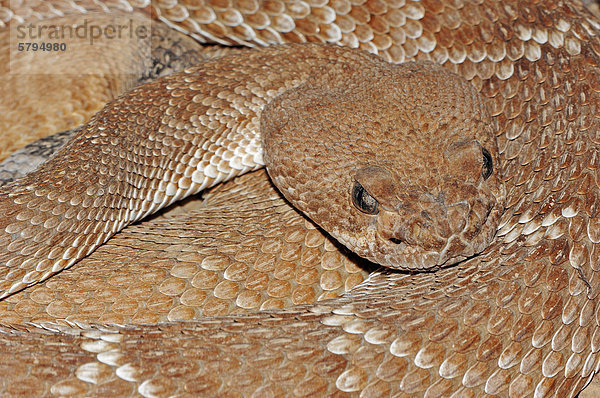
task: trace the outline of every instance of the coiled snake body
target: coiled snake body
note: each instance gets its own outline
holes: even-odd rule
[[[591,379],[599,367],[600,332],[597,308],[600,229],[597,212],[598,188],[598,23],[577,2],[399,2],[348,4],[264,3],[267,12],[257,12],[250,3],[229,11],[221,4],[211,14],[206,6],[156,2],[155,11],[180,29],[194,29],[195,36],[235,42],[286,40],[327,40],[369,49],[394,62],[430,59],[469,80],[470,84],[432,64],[390,65],[365,53],[334,47],[299,45],[228,56],[136,88],[111,102],[71,141],[36,172],[3,188],[0,194],[0,275],[5,307],[13,304],[13,315],[4,315],[1,339],[4,390],[7,394],[149,396],[194,395],[270,395],[457,396],[567,396],[577,394]],[[105,290],[79,282],[62,292],[62,307],[49,297],[53,279],[11,295],[46,278],[86,256],[121,228],[185,196],[263,165],[262,147],[271,176],[286,198],[350,249],[390,268],[375,271],[363,282],[342,274],[342,267],[352,275],[352,261],[369,266],[334,245],[269,189],[264,174],[246,177],[241,184],[210,196],[195,228],[205,228],[210,238],[197,238],[191,249],[181,240],[176,260],[159,290],[173,299],[165,304],[142,287],[144,267],[133,269],[120,285],[126,297],[147,296],[144,309],[96,318],[84,291],[101,301]],[[345,277],[348,292],[339,298],[277,310],[155,325],[87,325],[82,323],[147,323],[237,312],[313,302],[302,282],[317,258],[323,291]],[[133,255],[153,238],[131,239],[136,227],[114,238],[113,251]],[[269,279],[270,299],[254,295],[253,285],[261,285],[259,276]],[[242,225],[256,216],[256,208],[274,219],[256,227]],[[89,262],[105,260],[112,240],[89,257]],[[114,255],[97,272],[110,281]],[[84,315],[62,311],[70,297]],[[249,33],[261,16],[273,24]],[[174,219],[156,220],[150,225],[169,228]],[[250,262],[256,272],[236,280]],[[12,323],[25,313],[34,324]],[[379,151],[392,137],[399,141],[390,149]],[[277,301],[272,298],[286,288],[292,293]],[[38,306],[56,319],[34,315]],[[174,231],[170,240],[190,233]],[[58,276],[70,279],[74,268]],[[245,222],[235,225],[234,212]],[[85,259],[76,265],[85,272]]]

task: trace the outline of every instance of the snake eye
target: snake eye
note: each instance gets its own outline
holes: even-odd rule
[[[353,187],[352,194],[352,201],[355,207],[364,213],[374,215],[378,213],[378,201],[368,193],[360,183],[355,182]]]
[[[482,175],[484,179],[484,180],[488,179],[491,175],[493,171],[493,163],[491,155],[487,149],[483,148],[482,150],[483,160]]]

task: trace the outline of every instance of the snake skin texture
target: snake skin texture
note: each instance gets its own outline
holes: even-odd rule
[[[591,380],[599,366],[600,336],[597,300],[600,283],[598,256],[600,233],[597,204],[600,183],[598,168],[599,23],[576,1],[455,1],[288,2],[224,2],[217,4],[170,1],[130,5],[151,8],[160,19],[200,40],[256,45],[288,41],[325,41],[366,49],[390,61],[431,60],[467,78],[486,101],[498,143],[506,201],[494,241],[482,253],[453,266],[422,273],[360,269],[366,263],[349,255],[288,205],[271,188],[264,173],[246,175],[211,194],[186,231],[172,227],[189,223],[185,213],[151,221],[156,228],[137,225],[124,231],[74,267],[57,276],[72,282],[63,286],[51,278],[2,301],[2,392],[7,395],[142,396],[202,395],[431,396],[574,396]],[[5,273],[4,290],[17,290],[72,262],[84,252],[62,257],[59,267],[35,266],[35,273]],[[248,139],[225,155],[240,173],[258,166],[258,144]],[[139,187],[165,193],[150,198],[162,206],[196,189],[191,178],[174,192],[167,184],[139,182]],[[12,235],[28,236],[41,223],[26,211],[17,224],[4,225],[4,242]],[[16,245],[0,254],[7,264],[12,253],[35,259],[30,247]],[[210,174],[211,185],[236,173],[207,160],[220,173]],[[61,170],[42,168],[44,184],[59,184]],[[256,220],[237,226],[238,238],[227,232],[237,207],[243,220]],[[240,308],[273,310],[183,322],[172,322],[240,312]],[[196,225],[210,225],[210,244],[193,234]],[[250,263],[255,267],[254,284],[237,280]],[[126,123],[115,114],[95,117],[91,123]],[[130,253],[133,268],[121,278],[117,271]],[[88,284],[74,275],[80,265],[93,276]],[[101,228],[87,243],[101,242],[110,234]],[[199,243],[188,253],[183,237],[188,233]],[[305,287],[303,276],[310,274],[322,290]],[[95,2],[56,2],[65,10]],[[64,190],[85,193],[80,204],[97,194],[69,186]],[[171,252],[166,242],[179,242],[178,255],[152,255]],[[3,206],[0,224],[18,215]],[[283,290],[298,292],[293,300],[276,298]],[[130,213],[123,207],[120,219],[99,220],[118,225]],[[42,7],[28,1],[17,15]],[[270,254],[276,261],[256,262],[256,254]],[[156,153],[146,152],[150,163],[164,149],[156,146]],[[53,193],[40,191],[39,207]],[[76,141],[62,150],[65,155],[82,143]],[[110,153],[110,138],[90,137],[104,143]],[[273,216],[273,222],[260,225],[264,215]],[[155,210],[151,205],[138,209],[143,214]],[[90,173],[93,181],[101,182],[102,174]],[[144,261],[154,262],[145,276]],[[123,101],[118,99],[110,108],[113,113]],[[126,158],[128,153],[115,150],[114,156]],[[164,322],[159,325],[129,325],[135,323]],[[250,293],[236,295],[243,284]],[[252,289],[260,284],[268,293]],[[294,227],[287,235],[282,226]],[[170,223],[181,216],[182,224]]]

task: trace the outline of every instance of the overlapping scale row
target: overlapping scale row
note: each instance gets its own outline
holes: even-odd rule
[[[253,73],[252,69],[236,63],[239,58],[233,58],[229,66],[207,63],[188,69],[178,78],[169,77],[134,89],[114,101],[102,111],[95,115],[82,131],[52,159],[34,173],[1,189],[0,207],[4,216],[0,221],[0,244],[4,249],[0,256],[2,264],[0,287],[2,298],[68,267],[91,252],[122,228],[178,200],[240,174],[263,166],[262,151],[258,129],[261,111],[265,104],[278,93],[301,84],[314,66],[304,59],[302,51],[289,57],[280,57],[276,67],[289,69],[290,73]],[[321,65],[338,63],[337,58],[317,47],[310,47]],[[350,67],[356,68],[374,61],[369,57],[360,55]],[[251,62],[258,54],[253,54],[244,61],[261,69],[260,62]]]
[[[3,0],[0,4],[0,28],[7,26],[12,21],[20,22],[36,19],[42,20],[72,14],[77,14],[93,12],[110,12],[114,11],[125,12],[130,12],[136,9],[143,9],[150,6],[150,0],[63,0],[55,1],[33,0]]]
[[[390,60],[401,61],[405,56],[407,50],[412,57],[417,51],[430,52],[435,48],[434,32],[426,29],[436,25],[436,21],[423,20],[425,13],[425,5],[412,1],[398,1],[388,2],[379,0],[363,1],[336,0],[331,2],[321,1],[270,1],[244,0],[240,1],[159,1],[152,5],[160,17],[202,41],[227,44],[258,45],[267,45],[288,42],[317,42],[336,43],[346,46],[363,49],[380,54]]]
[[[4,323],[17,324],[51,322],[68,324],[77,323],[96,323],[133,324],[179,321],[313,303],[338,296],[362,282],[369,271],[358,266],[357,261],[341,253],[337,244],[293,210],[281,199],[271,200],[277,196],[263,172],[262,177],[248,176],[210,194],[201,204],[191,203],[145,225],[128,229],[90,256],[78,263],[77,267],[0,303],[0,317]],[[272,231],[264,238],[264,230]]]
[[[498,237],[498,246],[491,249],[488,256],[495,268],[475,264],[470,272],[493,281],[480,303],[472,296],[459,307],[460,312],[438,315],[440,325],[450,322],[454,325],[454,349],[437,350],[426,338],[426,330],[436,330],[436,326],[422,326],[416,333],[407,332],[390,346],[390,352],[400,358],[413,357],[413,372],[407,362],[399,389],[406,393],[427,392],[430,396],[455,390],[456,383],[488,393],[515,396],[556,391],[562,396],[581,387],[597,368],[597,357],[590,339],[597,329],[594,304],[598,282],[595,248],[598,238],[596,201],[598,197],[596,120],[598,80],[595,68],[598,63],[598,22],[577,5],[547,2],[542,6],[512,2],[402,2],[334,3],[309,7],[312,13],[296,18],[297,31],[290,34],[280,31],[273,41],[322,41],[363,48],[396,62],[414,59],[429,59],[445,65],[473,82],[489,100],[503,158],[503,171],[509,191],[507,208]],[[263,18],[255,36],[238,37],[217,17],[210,23],[221,26],[225,34],[218,39],[265,44],[261,29],[276,28]],[[351,368],[339,376],[338,387],[350,391],[359,384],[363,388],[367,385],[365,369]],[[468,277],[460,274],[460,284],[447,290],[447,297],[463,297],[474,289]],[[364,341],[341,339],[333,346],[363,345]],[[321,31],[317,20],[326,15],[332,25]],[[416,322],[426,324],[437,319],[423,315]],[[334,348],[341,354],[350,355],[349,349]],[[495,303],[488,298],[499,294]],[[401,315],[396,321],[400,324],[405,320]],[[434,383],[436,373],[443,378]]]
[[[600,283],[597,244],[600,239],[597,205],[600,182],[598,167],[598,56],[598,24],[578,3],[556,2],[399,1],[355,3],[341,2],[155,2],[156,13],[199,38],[227,43],[264,44],[286,41],[328,41],[363,48],[397,62],[413,59],[432,59],[467,77],[488,98],[502,154],[503,175],[508,189],[506,209],[495,243],[478,257],[451,268],[428,274],[377,273],[341,299],[291,311],[277,311],[236,318],[208,320],[190,324],[98,330],[63,329],[66,334],[49,338],[44,332],[22,333],[19,328],[3,330],[5,346],[28,347],[43,341],[49,356],[63,358],[65,340],[79,356],[60,363],[64,380],[49,387],[57,395],[70,390],[85,395],[109,390],[142,395],[187,393],[212,395],[233,390],[255,394],[314,393],[319,395],[343,392],[377,396],[396,394],[435,396],[447,395],[574,396],[599,368],[600,337],[597,300]],[[4,353],[4,363],[10,364],[31,386],[31,369],[21,353],[34,357],[29,350]],[[204,265],[210,271],[222,270],[217,257],[208,256]],[[260,246],[267,254],[278,246],[269,236]],[[169,282],[163,288],[165,292],[177,292],[177,283]],[[234,288],[224,286],[217,294],[227,296]],[[174,272],[183,276],[185,267]]]

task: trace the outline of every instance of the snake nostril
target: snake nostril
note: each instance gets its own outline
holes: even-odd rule
[[[389,242],[390,241],[395,244],[399,244],[403,243],[403,240],[402,240],[398,238],[392,237],[393,238],[389,238]]]

